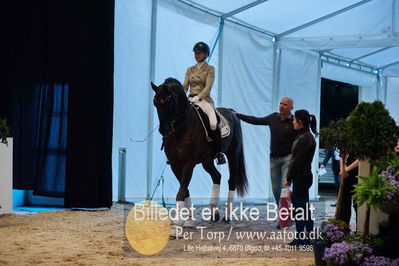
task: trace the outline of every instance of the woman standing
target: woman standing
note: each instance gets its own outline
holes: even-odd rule
[[[190,86],[189,101],[199,106],[205,112],[209,119],[211,131],[210,134],[215,146],[216,154],[217,164],[225,164],[226,161],[222,152],[221,139],[220,131],[217,126],[217,120],[214,108],[214,102],[210,96],[210,92],[215,78],[215,71],[214,67],[206,63],[205,60],[209,55],[210,51],[209,46],[203,42],[199,42],[194,45],[193,50],[197,64],[188,68],[184,79],[183,87],[186,93]]]
[[[355,158],[354,153],[350,152],[347,158],[345,167],[344,166],[342,157],[340,163],[341,169],[339,174],[342,179],[345,179],[343,186],[341,205],[341,215],[340,219],[350,225],[351,216],[352,210],[352,204],[355,211],[356,222],[357,220],[357,206],[356,202],[352,200],[354,194],[353,189],[354,189],[354,185],[358,183],[358,178],[357,180],[358,172],[359,160]],[[343,167],[345,169],[346,175],[344,175]]]
[[[309,209],[309,188],[311,187],[313,180],[313,176],[311,170],[311,165],[315,151],[316,145],[315,139],[310,130],[317,136],[317,124],[315,116],[310,114],[307,110],[297,110],[294,115],[293,124],[294,128],[298,133],[293,144],[291,160],[286,180],[286,187],[293,183],[293,197],[292,199],[295,210],[295,217],[300,218],[295,220],[297,236],[289,245],[306,245],[310,244],[308,235],[313,229],[313,222],[311,213]],[[302,212],[304,215],[296,215]]]

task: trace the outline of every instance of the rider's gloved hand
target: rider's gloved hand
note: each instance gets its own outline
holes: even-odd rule
[[[189,97],[188,99],[191,103],[195,103],[201,100],[200,99],[198,96],[194,96],[193,98]]]

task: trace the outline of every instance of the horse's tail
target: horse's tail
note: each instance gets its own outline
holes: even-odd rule
[[[236,187],[238,196],[243,196],[246,194],[248,187],[248,181],[247,177],[246,172],[244,157],[244,153],[242,149],[239,155],[238,172],[237,171]]]
[[[237,163],[235,171],[235,182],[237,193],[237,195],[241,197],[245,195],[248,189],[248,179],[246,173],[245,162],[243,144],[242,130],[241,129],[240,121],[237,119],[237,124],[235,128],[235,134],[239,144],[237,148],[237,154],[236,152],[237,158]]]

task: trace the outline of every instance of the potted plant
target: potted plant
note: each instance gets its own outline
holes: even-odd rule
[[[7,141],[7,137],[9,137],[11,132],[11,130],[7,123],[7,120],[5,119],[0,118],[0,143],[6,144],[7,146],[8,142]]]
[[[399,172],[398,167],[394,168],[391,166],[389,167],[388,167],[386,171],[381,172],[380,177],[381,175],[383,182],[387,183],[387,187],[384,192],[385,199],[380,203],[380,209],[384,212],[389,215],[399,215]]]
[[[349,124],[347,119],[341,119],[331,122],[329,126],[324,128],[320,129],[320,136],[322,145],[327,149],[331,148],[335,148],[340,150],[340,155],[343,159],[343,163],[345,166],[346,162],[347,156],[351,150],[350,142],[348,137],[349,133]],[[342,216],[341,211],[341,206],[342,196],[345,180],[346,179],[341,179],[337,200],[335,216],[336,219],[341,219]],[[344,175],[346,174],[345,168],[343,169]]]
[[[399,159],[397,155],[390,163],[386,170],[379,172],[375,169],[370,177],[359,177],[363,182],[359,184],[355,185],[355,190],[354,198],[358,204],[362,204],[365,202],[374,209],[379,209],[388,214],[393,214],[391,215],[399,214]]]
[[[372,256],[364,258],[364,259],[361,265],[364,266],[373,266],[377,265],[386,266],[395,266],[399,265],[399,259],[392,260],[389,258],[382,256],[376,256],[372,255]]]
[[[373,255],[382,255],[382,252],[384,248],[384,242],[385,240],[380,234],[376,235],[369,235],[365,236],[358,234],[350,234],[346,236],[345,236],[343,240],[349,243],[354,242],[360,242],[368,245],[372,248],[373,252]]]
[[[349,135],[349,143],[358,159],[370,161],[371,166],[369,175],[372,176],[374,167],[377,161],[388,157],[396,143],[397,128],[395,122],[389,114],[388,110],[386,110],[382,102],[378,101],[371,103],[367,103],[365,102],[358,104],[355,110],[351,112],[348,120],[349,126],[348,137]],[[365,235],[369,234],[370,215],[370,204],[366,201],[367,205],[366,210],[366,218],[364,223],[363,234]],[[383,185],[378,183],[378,177],[374,175],[368,185]]]
[[[325,252],[324,257],[328,265],[360,265],[364,259],[372,254],[372,248],[367,244],[357,241],[352,242],[342,241],[343,242],[333,243],[330,248],[326,248]]]
[[[321,233],[323,240],[329,248],[333,242],[334,243],[339,242],[343,240],[345,236],[346,236],[350,233],[350,229],[349,225],[345,222],[341,220],[333,218],[330,218],[322,222],[321,227]]]
[[[322,239],[317,239],[313,242],[315,259],[316,265],[324,265],[325,261],[323,260],[325,248],[330,246],[334,243],[342,241],[350,232],[350,228],[348,224],[341,220],[333,218],[330,218],[322,222],[321,227],[321,233]]]
[[[383,256],[386,249],[385,243],[386,239],[380,233],[377,235],[368,235],[366,236],[355,234],[348,235],[344,237],[344,241],[349,243],[356,242],[360,242],[369,246],[372,250],[372,255],[364,257],[364,258],[360,265],[366,266],[379,265],[383,266],[390,265],[395,266],[399,265],[399,259],[393,260],[387,257]],[[380,227],[386,227],[387,226],[384,222],[380,224]]]
[[[11,136],[10,135],[11,130],[7,123],[7,120],[2,118],[0,118],[0,144],[4,144],[8,145],[7,137]],[[0,209],[1,207],[1,202],[0,204]]]
[[[375,210],[379,209],[381,204],[386,201],[387,197],[386,192],[391,191],[388,182],[386,182],[381,174],[379,174],[377,170],[374,170],[372,174],[368,177],[358,176],[358,177],[362,182],[353,186],[355,186],[353,198],[360,205],[366,203]]]

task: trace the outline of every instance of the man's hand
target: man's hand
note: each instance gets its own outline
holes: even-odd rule
[[[289,187],[291,184],[291,182],[287,180],[286,180],[284,184],[285,187]]]

